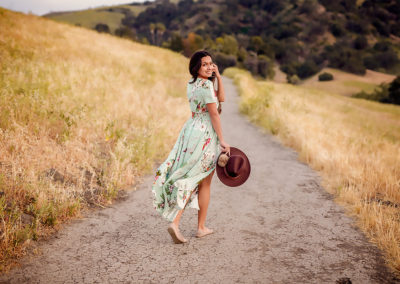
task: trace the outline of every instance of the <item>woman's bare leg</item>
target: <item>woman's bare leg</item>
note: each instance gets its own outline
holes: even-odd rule
[[[189,196],[189,197],[186,202],[185,205],[184,209],[179,210],[178,213],[173,222],[177,227],[179,227],[179,223],[184,210],[191,197],[191,196],[193,193],[192,191],[190,195]]]
[[[205,224],[210,197],[210,188],[213,175],[215,171],[214,169],[207,177],[203,179],[201,183],[199,184],[198,201],[200,210],[198,212],[198,230],[204,230],[206,229]]]
[[[185,210],[183,209],[179,211],[173,222],[177,227],[179,227],[179,223],[183,212]]]

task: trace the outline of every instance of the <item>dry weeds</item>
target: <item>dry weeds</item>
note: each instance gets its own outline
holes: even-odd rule
[[[135,183],[139,177],[151,169],[156,158],[163,159],[178,134],[179,128],[190,114],[186,102],[186,81],[190,79],[187,69],[188,62],[186,58],[170,51],[140,44],[127,40],[34,16],[13,12],[0,8],[0,271],[4,268],[7,261],[23,253],[30,240],[36,239],[61,222],[77,214],[89,204],[105,204],[114,198],[119,190]]]
[[[370,101],[349,98],[319,90],[265,81],[256,81],[246,72],[230,67],[223,74],[233,78],[242,98],[240,105],[241,111],[249,116],[251,120],[277,135],[283,143],[297,150],[301,160],[320,172],[323,178],[323,186],[336,196],[336,200],[345,205],[356,215],[360,226],[371,240],[382,249],[390,266],[399,273],[400,269],[400,106],[386,105]]]

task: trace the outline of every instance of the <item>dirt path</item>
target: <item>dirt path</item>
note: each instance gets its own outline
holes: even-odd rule
[[[95,213],[88,218],[75,222],[58,233],[57,237],[40,247],[44,255],[22,261],[22,268],[17,268],[0,278],[1,283],[193,283],[334,283],[337,279],[347,277],[354,283],[394,283],[398,281],[387,270],[377,249],[369,243],[353,222],[320,186],[318,175],[304,164],[297,161],[297,154],[290,149],[281,146],[272,136],[264,134],[237,112],[238,97],[230,79],[224,78],[228,102],[223,104],[222,120],[225,139],[230,145],[239,147],[247,153],[251,162],[252,170],[249,180],[240,188],[229,188],[223,185],[215,175],[213,179],[211,200],[207,224],[217,232],[203,239],[195,239],[197,215],[196,210],[188,209],[182,217],[182,233],[190,239],[186,245],[174,245],[166,230],[167,224],[152,207],[151,187],[153,176],[147,176],[137,191],[130,192],[127,200]]]

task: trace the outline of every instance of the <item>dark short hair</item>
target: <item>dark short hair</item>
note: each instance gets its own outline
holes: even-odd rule
[[[189,66],[189,71],[193,78],[193,81],[189,83],[194,83],[196,80],[198,76],[198,72],[201,66],[201,59],[204,57],[209,56],[212,58],[211,54],[208,52],[204,50],[199,50],[201,51],[197,51],[191,56]]]

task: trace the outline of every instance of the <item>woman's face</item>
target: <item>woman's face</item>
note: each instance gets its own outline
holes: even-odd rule
[[[213,67],[213,63],[211,58],[210,56],[206,56],[201,58],[201,66],[199,70],[198,71],[198,76],[205,79],[212,76]]]

